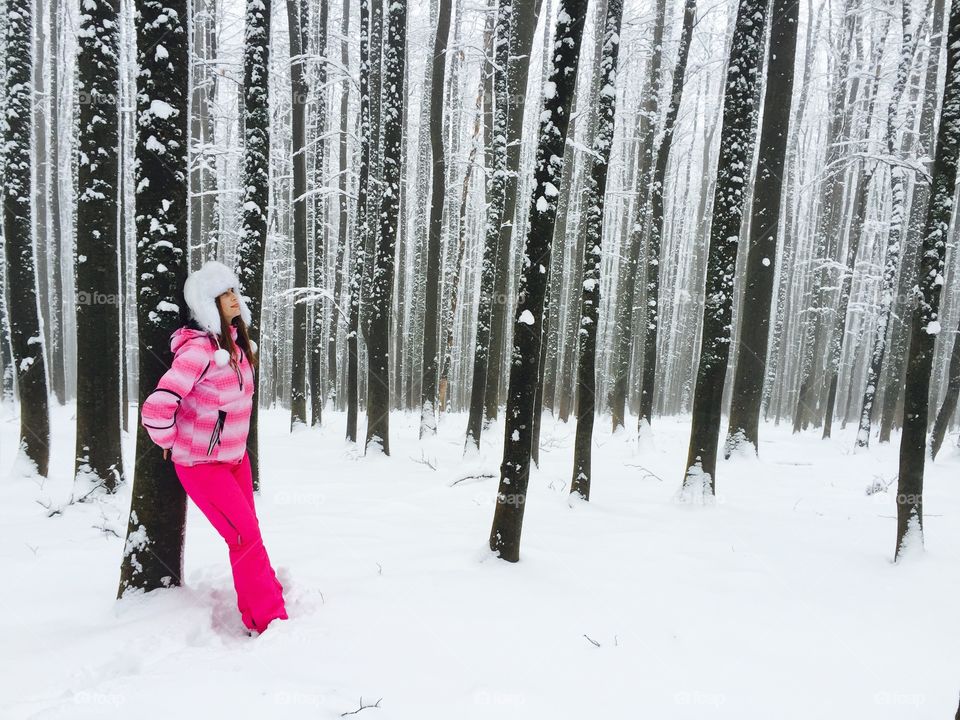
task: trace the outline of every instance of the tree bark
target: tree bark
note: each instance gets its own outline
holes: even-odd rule
[[[542,314],[559,191],[555,184],[561,178],[563,150],[565,145],[587,6],[586,0],[561,0],[558,12],[549,80],[544,87],[544,103],[540,121],[533,190],[529,210],[529,228],[525,246],[514,333],[507,401],[503,461],[494,519],[489,538],[490,548],[502,559],[512,562],[519,561],[519,546],[530,466],[532,423],[540,353]]]
[[[117,211],[119,158],[119,0],[90,0],[81,7],[78,62],[79,109],[76,283],[77,403],[76,416],[75,477],[102,485],[112,493],[124,479],[121,445],[121,350],[119,252],[118,215]]]
[[[137,8],[137,130],[135,176],[135,217],[137,237],[136,273],[139,346],[139,402],[141,406],[171,364],[170,334],[190,318],[183,294],[188,259],[187,198],[188,162],[187,152],[188,46],[186,0],[140,2]],[[117,597],[129,590],[150,590],[182,584],[186,496],[171,463],[153,443],[142,424],[138,423],[132,500]],[[161,41],[166,54],[155,52]]]
[[[897,502],[898,516],[895,558],[899,559],[910,546],[922,547],[923,535],[922,495],[928,421],[928,401],[935,340],[941,330],[940,297],[944,281],[946,248],[956,189],[958,157],[960,153],[960,17],[960,1],[951,4],[948,26],[946,78],[938,129],[929,203],[921,248],[920,270],[916,288],[917,304],[912,313],[910,345],[904,393],[904,418],[901,438]]]
[[[750,167],[753,151],[756,108],[753,100],[757,91],[767,11],[766,0],[740,0],[727,69],[719,158],[709,245],[701,344],[693,404],[691,436],[682,494],[695,502],[698,495],[713,497],[715,493],[716,462],[724,384],[729,356],[735,271],[740,230],[744,212],[746,169]]]
[[[33,162],[31,134],[32,113],[31,40],[33,29],[32,4],[24,0],[9,0],[7,5],[6,32],[5,122],[2,127],[4,148],[3,235],[5,250],[9,302],[7,306],[13,362],[20,402],[20,456],[32,463],[39,475],[45,477],[48,473],[50,435],[44,345],[38,309],[37,272],[31,220],[31,174]]]

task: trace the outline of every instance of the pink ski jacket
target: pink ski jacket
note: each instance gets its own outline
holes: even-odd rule
[[[186,326],[176,330],[171,337],[171,349],[175,355],[170,369],[162,376],[154,392],[147,397],[141,409],[141,422],[154,442],[162,448],[172,448],[171,458],[174,463],[186,466],[212,462],[240,463],[244,455],[252,408],[252,397],[254,390],[254,372],[247,357],[238,347],[237,369],[228,362],[228,352],[219,348],[218,335]],[[237,328],[231,327],[231,335],[236,340]]]

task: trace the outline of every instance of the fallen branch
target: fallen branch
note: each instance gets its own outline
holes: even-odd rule
[[[356,710],[348,712],[341,713],[341,717],[356,714],[365,709],[370,708],[379,708],[382,698],[378,699],[376,703],[372,705],[363,705],[362,695],[360,701],[360,707]]]

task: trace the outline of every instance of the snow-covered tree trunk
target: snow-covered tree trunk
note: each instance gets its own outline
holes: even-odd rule
[[[443,134],[445,75],[447,56],[446,50],[451,18],[451,0],[439,0],[439,5],[431,65],[429,128],[430,132],[430,172],[431,178],[430,209],[426,255],[423,360],[421,390],[420,436],[436,434],[436,402],[439,356],[441,260],[444,204],[446,200],[446,177],[447,173]]]
[[[647,194],[654,165],[655,139],[658,121],[660,95],[663,82],[662,71],[662,52],[665,17],[665,0],[657,0],[650,60],[642,95],[643,106],[639,114],[637,132],[639,147],[639,167],[634,219],[629,232],[627,255],[621,266],[617,295],[616,322],[613,340],[614,344],[614,373],[611,401],[612,424],[614,429],[624,426],[631,362],[631,347],[633,340],[633,321],[636,290],[645,225]]]
[[[119,244],[117,204],[118,200],[119,68],[119,0],[87,0],[81,8],[78,37],[79,159],[76,244],[77,408],[77,428],[75,452],[75,476],[99,484],[112,492],[124,479],[121,449],[121,376]]]
[[[359,41],[360,64],[359,81],[360,109],[359,131],[360,151],[356,212],[357,224],[350,281],[349,322],[347,339],[348,349],[347,384],[347,415],[346,438],[352,442],[357,442],[357,429],[359,394],[359,348],[361,295],[363,291],[365,270],[367,263],[367,237],[369,233],[369,197],[368,192],[371,145],[370,126],[370,0],[360,0],[359,9],[360,34]]]
[[[898,516],[895,558],[899,559],[907,550],[923,547],[922,504],[930,380],[935,340],[941,331],[940,298],[944,282],[947,238],[955,202],[958,157],[960,153],[960,2],[952,2],[948,22],[946,76],[938,129],[929,203],[922,241],[918,280],[915,290],[917,304],[912,314],[910,341],[904,393],[904,418],[901,438],[897,500]]]
[[[941,448],[949,425],[956,410],[960,393],[960,327],[954,337],[948,372],[948,382],[945,394],[931,431],[930,445],[932,459],[935,459]]]
[[[3,237],[5,249],[8,302],[7,306],[12,354],[20,403],[20,454],[35,466],[39,475],[46,476],[48,471],[50,434],[44,346],[38,311],[37,273],[31,220],[32,122],[31,72],[33,20],[31,3],[23,0],[8,0],[5,21],[6,62],[4,84],[5,100],[3,129]]]
[[[270,145],[269,81],[270,13],[271,0],[246,0],[244,47],[244,152],[242,174],[242,219],[236,258],[237,274],[252,317],[251,328],[247,328],[251,339],[261,345],[260,329],[262,309],[264,266],[267,235],[267,217],[270,198],[269,175]],[[260,374],[256,378],[252,412],[247,443],[255,489],[259,489],[259,463],[258,418]]]
[[[869,446],[872,415],[884,359],[892,309],[903,236],[906,193],[906,179],[904,170],[893,166],[888,174],[890,185],[892,203],[884,263],[879,313],[876,322],[864,393],[862,401],[856,443],[859,448]],[[902,43],[895,90],[895,99],[889,106],[887,119],[886,150],[889,155],[896,156],[896,148],[899,102],[907,82],[914,49],[911,28],[911,0],[902,0]]]
[[[753,152],[756,109],[754,102],[759,76],[767,9],[766,0],[740,0],[727,70],[718,168],[708,254],[702,336],[693,403],[691,437],[682,492],[695,502],[699,496],[713,496],[715,492],[716,461],[720,428],[721,406],[730,348],[734,278],[741,225],[745,208],[745,186]]]
[[[760,131],[758,168],[751,211],[750,235],[744,281],[745,291],[740,318],[740,334],[733,385],[728,437],[725,452],[729,453],[739,443],[750,443],[757,452],[759,422],[767,359],[771,306],[779,242],[783,180],[788,138],[792,137],[790,126],[799,8],[794,0],[774,0],[771,16],[777,20],[771,28],[762,126]]]
[[[325,181],[327,146],[326,138],[327,122],[327,38],[329,11],[329,3],[321,2],[317,13],[316,44],[312,54],[316,56],[313,100],[312,137],[307,144],[313,148],[310,162],[313,181],[306,184],[312,216],[313,257],[311,283],[312,288],[328,289],[327,254],[330,250],[325,243],[327,232],[326,210],[328,206]],[[309,360],[310,426],[319,426],[322,421],[322,410],[326,396],[323,385],[323,367],[329,360],[325,330],[324,300],[314,291],[309,307]],[[309,1],[300,0],[300,17],[304,29],[302,52],[306,57],[310,55],[308,37]],[[336,291],[329,301],[331,318],[335,315]],[[335,382],[335,376],[328,379],[329,384]]]
[[[930,184],[918,173],[914,180],[895,298],[892,310],[891,329],[881,370],[885,377],[878,439],[880,443],[889,442],[903,388],[905,365],[910,334],[908,321],[914,301],[910,289],[916,281],[916,270],[919,260],[919,251],[930,193]],[[937,107],[939,96],[938,83],[941,67],[940,59],[943,40],[943,24],[946,0],[934,0],[926,74],[915,156],[928,175],[932,172],[931,161],[935,140]]]
[[[295,289],[293,310],[292,363],[290,394],[290,429],[306,425],[307,305],[300,296],[308,282],[307,168],[306,128],[308,83],[305,70],[304,49],[307,36],[308,18],[300,15],[299,0],[287,0],[286,7],[288,24],[291,88],[291,108],[293,191],[293,276]],[[314,258],[318,263],[321,256]]]
[[[479,448],[488,384],[499,382],[499,371],[492,373],[488,366],[491,361],[491,349],[493,341],[492,320],[496,305],[503,304],[503,297],[495,294],[498,260],[498,244],[502,236],[501,227],[505,205],[506,185],[508,178],[507,145],[507,130],[509,107],[508,67],[512,8],[510,0],[501,0],[497,4],[497,11],[492,40],[493,50],[489,72],[493,90],[487,158],[492,164],[487,173],[486,190],[487,206],[480,285],[471,398],[465,442]]]
[[[136,115],[135,214],[137,245],[136,270],[139,347],[139,402],[141,406],[172,362],[170,334],[190,317],[182,293],[188,263],[187,193],[188,173],[188,37],[186,0],[143,0],[136,5],[137,57],[138,66]],[[186,497],[172,465],[138,422],[132,498],[118,596],[132,589],[152,590],[182,583]]]
[[[617,74],[623,6],[622,0],[607,0],[605,23],[602,32],[602,51],[599,72],[600,91],[597,112],[597,129],[593,145],[594,159],[587,184],[584,267],[580,301],[578,341],[577,400],[576,405],[577,421],[571,491],[588,501],[592,477],[591,462],[592,435],[596,410],[596,349],[600,294],[600,276],[604,222],[604,212],[609,160],[615,129]]]
[[[389,356],[391,297],[394,281],[395,250],[399,227],[399,210],[401,169],[401,154],[403,135],[402,120],[405,101],[404,86],[406,39],[406,0],[393,0],[387,10],[387,32],[383,50],[382,151],[382,175],[380,196],[379,228],[370,287],[368,352],[367,426],[366,448],[377,447],[386,455],[390,455],[389,436],[390,385]]]
[[[487,358],[484,403],[484,420],[487,424],[498,416],[502,370],[505,351],[508,304],[505,300],[511,291],[509,284],[515,220],[517,213],[523,123],[530,66],[530,56],[542,0],[512,0],[511,5],[509,62],[507,68],[507,94],[510,99],[505,142],[507,157],[501,225],[495,257],[494,303],[491,310],[489,350]],[[544,17],[550,18],[549,8]]]
[[[529,208],[529,225],[522,262],[520,286],[517,303],[507,400],[503,460],[495,513],[489,540],[490,548],[503,559],[512,562],[518,561],[521,531],[530,466],[533,414],[539,364],[543,307],[559,191],[556,185],[562,175],[562,161],[575,85],[587,5],[586,0],[562,0],[558,9],[552,52],[549,78],[544,87],[544,104],[540,118],[533,190]]]
[[[60,0],[48,0],[50,45],[47,58],[49,85],[49,166],[55,169],[49,178],[49,218],[48,227],[50,251],[52,259],[52,273],[49,295],[52,311],[50,315],[50,342],[48,354],[51,390],[61,405],[66,401],[65,354],[63,334],[65,327],[63,314],[61,310],[63,294],[62,251],[63,236],[61,219],[60,144],[60,129],[59,116],[61,104],[60,91],[61,54],[60,35],[62,5]]]
[[[651,423],[657,368],[657,347],[660,319],[660,267],[662,242],[664,230],[664,190],[675,124],[682,98],[687,62],[696,13],[696,0],[686,0],[682,32],[667,110],[660,135],[661,139],[656,155],[656,162],[649,191],[650,222],[647,243],[647,260],[645,272],[646,288],[646,318],[638,426]]]
[[[341,70],[343,74],[340,92],[340,105],[339,150],[338,205],[339,209],[337,258],[335,267],[334,288],[326,339],[327,345],[327,376],[328,400],[332,406],[339,408],[337,363],[338,353],[338,330],[341,322],[342,314],[340,306],[343,293],[343,280],[344,260],[349,254],[350,233],[348,195],[348,163],[349,107],[350,89],[352,79],[349,74],[349,61],[350,11],[351,5],[350,0],[344,0],[341,29],[340,52]]]

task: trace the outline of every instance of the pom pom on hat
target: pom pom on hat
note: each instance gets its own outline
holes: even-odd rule
[[[255,353],[258,351],[258,344],[254,341],[251,339],[249,342],[252,352]]]

